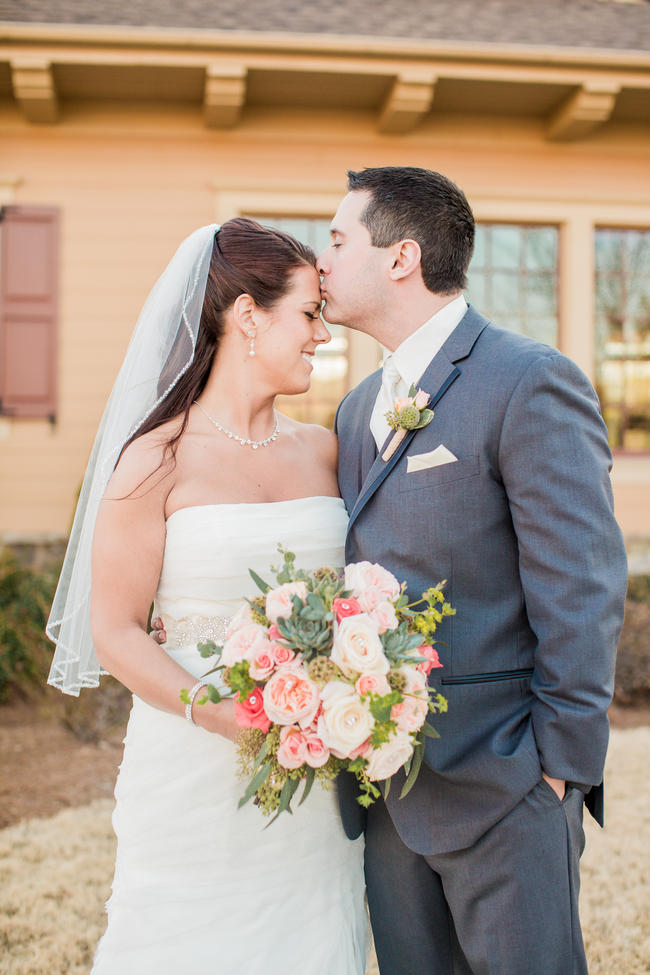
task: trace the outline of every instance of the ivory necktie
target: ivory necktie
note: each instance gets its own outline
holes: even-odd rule
[[[382,377],[382,383],[370,418],[370,428],[378,448],[380,449],[391,430],[385,418],[385,414],[393,408],[394,400],[401,395],[405,395],[405,384],[392,360],[392,356],[388,354],[383,362]]]

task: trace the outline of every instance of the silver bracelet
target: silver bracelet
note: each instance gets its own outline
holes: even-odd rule
[[[198,693],[202,688],[207,686],[207,681],[201,680],[196,683],[189,692],[188,700],[185,706],[185,717],[190,723],[195,724],[192,715],[192,707],[195,699]]]

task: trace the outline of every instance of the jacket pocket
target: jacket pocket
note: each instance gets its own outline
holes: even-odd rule
[[[530,677],[533,673],[533,668],[523,668],[514,670],[477,674],[465,675],[453,677],[441,677],[439,682],[443,685],[456,685],[486,683],[500,681],[523,679]]]
[[[400,491],[411,491],[420,490],[425,492],[440,485],[467,478],[473,477],[480,474],[480,457],[478,455],[460,460],[442,464],[421,470],[403,474],[400,479]]]

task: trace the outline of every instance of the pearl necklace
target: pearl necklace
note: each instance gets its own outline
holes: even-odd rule
[[[254,450],[260,447],[265,447],[277,439],[279,432],[279,422],[277,414],[274,409],[273,414],[275,418],[275,427],[273,433],[265,439],[258,441],[243,438],[225,428],[213,417],[204,409],[198,401],[193,401],[204,414],[213,424],[218,430],[230,439],[234,439],[243,446],[249,446]]]

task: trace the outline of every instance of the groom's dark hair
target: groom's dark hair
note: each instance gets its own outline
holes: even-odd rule
[[[403,239],[413,239],[419,244],[421,251],[421,270],[424,283],[428,290],[437,294],[448,294],[466,288],[466,274],[474,247],[474,220],[472,211],[462,190],[446,177],[437,172],[415,167],[380,167],[348,172],[348,190],[353,191],[368,191],[372,197],[359,218],[369,231],[372,245],[383,249]]]

